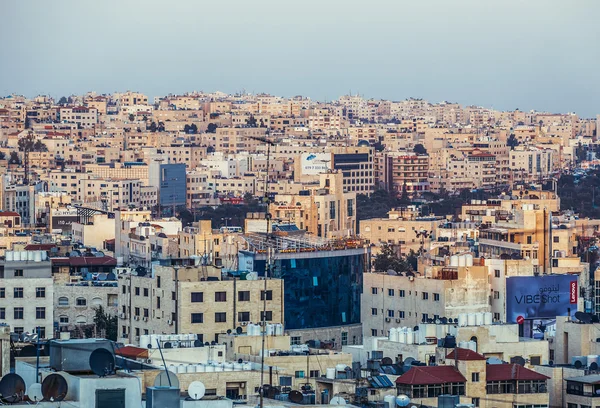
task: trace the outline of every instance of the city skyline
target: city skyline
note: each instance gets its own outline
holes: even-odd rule
[[[334,99],[351,91],[375,99],[401,100],[412,97],[438,102],[445,100],[503,110],[574,112],[584,117],[596,117],[600,104],[600,83],[595,72],[600,59],[593,49],[599,31],[592,18],[600,6],[594,2],[578,2],[576,8],[536,1],[522,4],[507,2],[482,6],[479,2],[467,1],[449,4],[433,1],[426,4],[378,2],[367,8],[334,1],[323,4],[304,2],[304,7],[294,9],[269,1],[254,3],[200,4],[183,1],[183,8],[167,7],[160,2],[145,2],[143,10],[132,2],[115,2],[111,8],[96,4],[87,5],[67,1],[52,5],[41,2],[27,9],[22,4],[4,3],[0,6],[3,15],[11,17],[0,28],[0,34],[9,39],[19,33],[19,41],[5,42],[0,48],[8,63],[0,67],[0,94],[49,94],[55,97],[92,91],[107,93],[130,89],[156,96],[202,89],[234,93],[242,90],[286,96],[301,94],[321,101]]]

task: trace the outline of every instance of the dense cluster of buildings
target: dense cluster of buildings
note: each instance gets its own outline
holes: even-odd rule
[[[151,99],[135,91],[108,95],[89,94],[56,100],[42,95],[31,100],[14,94],[0,99],[0,318],[2,347],[1,372],[17,372],[29,387],[59,372],[74,391],[63,396],[75,406],[86,407],[86,390],[135,405],[164,385],[164,370],[178,379],[177,398],[191,396],[194,382],[203,383],[205,404],[231,406],[233,400],[253,403],[261,390],[264,405],[352,404],[375,408],[388,408],[407,400],[416,406],[453,406],[532,408],[554,407],[585,408],[600,405],[600,279],[594,272],[600,222],[562,209],[557,192],[545,183],[576,166],[594,166],[598,119],[583,119],[574,114],[504,111],[411,99],[399,102],[345,96],[327,104],[302,97],[284,98],[268,95],[195,93]],[[55,348],[91,347],[102,338],[114,338],[109,351],[117,367],[99,378],[82,375],[95,367],[63,368],[56,355],[42,356],[41,365],[20,349],[53,339]],[[465,202],[456,214],[423,214],[424,193],[455,194],[465,190],[503,191],[489,199]],[[413,205],[389,210],[387,217],[359,220],[358,200],[381,189],[413,200]],[[255,198],[264,204],[260,212],[248,212],[242,226],[203,217],[202,208],[248,203]],[[397,262],[380,269],[382,254],[401,261],[409,254],[415,264]]]

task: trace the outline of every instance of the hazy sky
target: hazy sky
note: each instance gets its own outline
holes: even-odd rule
[[[391,0],[387,1],[371,0],[162,0],[0,0],[0,94],[18,93],[33,96],[39,93],[50,94],[56,97],[93,90],[102,93],[130,90],[140,91],[152,96],[196,90],[234,92],[242,90],[289,96],[300,94],[321,100],[331,100],[351,91],[369,97],[399,100],[413,96],[436,102],[446,100],[504,109],[533,109],[560,112],[574,111],[587,118],[600,113],[600,1],[528,0]]]

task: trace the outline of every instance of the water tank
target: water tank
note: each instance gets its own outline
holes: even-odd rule
[[[599,360],[599,356],[597,355],[588,355],[587,358],[587,363],[588,367],[593,363],[594,363],[598,364]]]
[[[275,335],[280,336],[284,334],[284,328],[283,324],[279,323],[275,325]]]
[[[241,363],[235,362],[233,366],[233,370],[236,371],[242,371],[243,369],[243,364]]]
[[[27,261],[28,259],[27,251],[20,251],[20,257],[21,261]]]
[[[484,324],[484,313],[482,312],[477,312],[479,313],[475,313],[476,325],[476,326],[480,326]]]
[[[326,371],[326,378],[329,379],[335,379],[336,368],[327,368]]]
[[[47,255],[46,251],[41,251],[42,257],[42,261],[46,261],[48,259],[48,255]]]
[[[467,326],[475,326],[476,324],[476,314],[474,313],[470,313],[468,314],[467,315]]]
[[[250,363],[244,363],[243,366],[243,370],[246,371],[250,371],[252,368],[252,364]]]
[[[216,365],[218,366],[214,366],[214,371],[217,372],[223,372],[224,370],[223,366],[221,365]]]
[[[205,372],[206,370],[206,368],[204,364],[200,363],[196,365],[196,372]]]
[[[169,365],[168,369],[170,372],[177,373],[177,367],[175,365],[171,364],[172,365]]]
[[[42,260],[42,251],[34,251],[34,262],[41,262]]]
[[[224,366],[224,371],[234,371],[234,364],[230,362],[225,362],[223,368]]]
[[[456,255],[454,255],[450,257],[450,266],[453,267],[458,267],[459,265],[459,257]]]
[[[206,365],[205,368],[205,372],[215,372],[215,367],[212,365]]]
[[[179,364],[177,367],[177,373],[185,373],[186,371],[186,366],[188,365],[183,364]]]
[[[466,257],[463,255],[462,255],[458,257],[458,265],[459,267],[463,267],[466,266]]]
[[[406,329],[405,331],[404,328],[400,328],[398,334],[398,342],[401,343],[406,343],[407,341]]]
[[[468,346],[468,342],[466,341],[460,341],[458,347],[463,349],[467,349],[469,348]]]
[[[266,329],[266,335],[268,336],[272,336],[274,333],[274,325],[272,324],[267,324]]]
[[[472,254],[466,254],[465,257],[466,262],[466,266],[473,266],[474,259]]]
[[[14,251],[13,254],[13,260],[18,262],[19,261],[21,260],[21,255],[20,251]]]
[[[384,403],[385,403],[384,407],[387,408],[395,408],[395,403],[396,397],[393,395],[386,395],[384,398]]]
[[[484,325],[491,325],[493,322],[493,315],[491,312],[487,312],[485,313],[484,314]]]
[[[414,333],[411,328],[409,328],[406,333],[406,343],[409,344],[414,344],[415,342],[415,338]]]
[[[151,334],[150,337],[150,343],[152,346],[152,348],[158,348],[159,344],[159,336],[155,334]]]
[[[195,373],[196,371],[196,365],[194,364],[188,364],[186,368],[186,372],[189,373]]]
[[[15,261],[14,260],[14,255],[13,251],[5,251],[5,260],[9,262]]]
[[[477,343],[474,341],[470,341],[466,343],[468,343],[468,347],[467,348],[471,350],[476,352],[477,350]]]
[[[459,327],[463,327],[467,326],[467,314],[465,313],[460,313],[458,316],[458,325]]]
[[[396,328],[392,327],[390,330],[389,335],[388,337],[389,341],[398,342],[398,331]]]
[[[148,335],[142,335],[140,336],[139,347],[142,348],[148,348],[148,346],[150,343],[150,336]]]
[[[30,261],[34,261],[35,257],[35,251],[26,251],[27,255],[27,260]]]

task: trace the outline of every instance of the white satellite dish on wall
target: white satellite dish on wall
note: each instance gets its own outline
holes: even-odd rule
[[[198,381],[195,381],[191,382],[188,388],[188,396],[195,400],[199,400],[202,399],[205,394],[206,388],[205,390],[205,386],[202,382]]]

